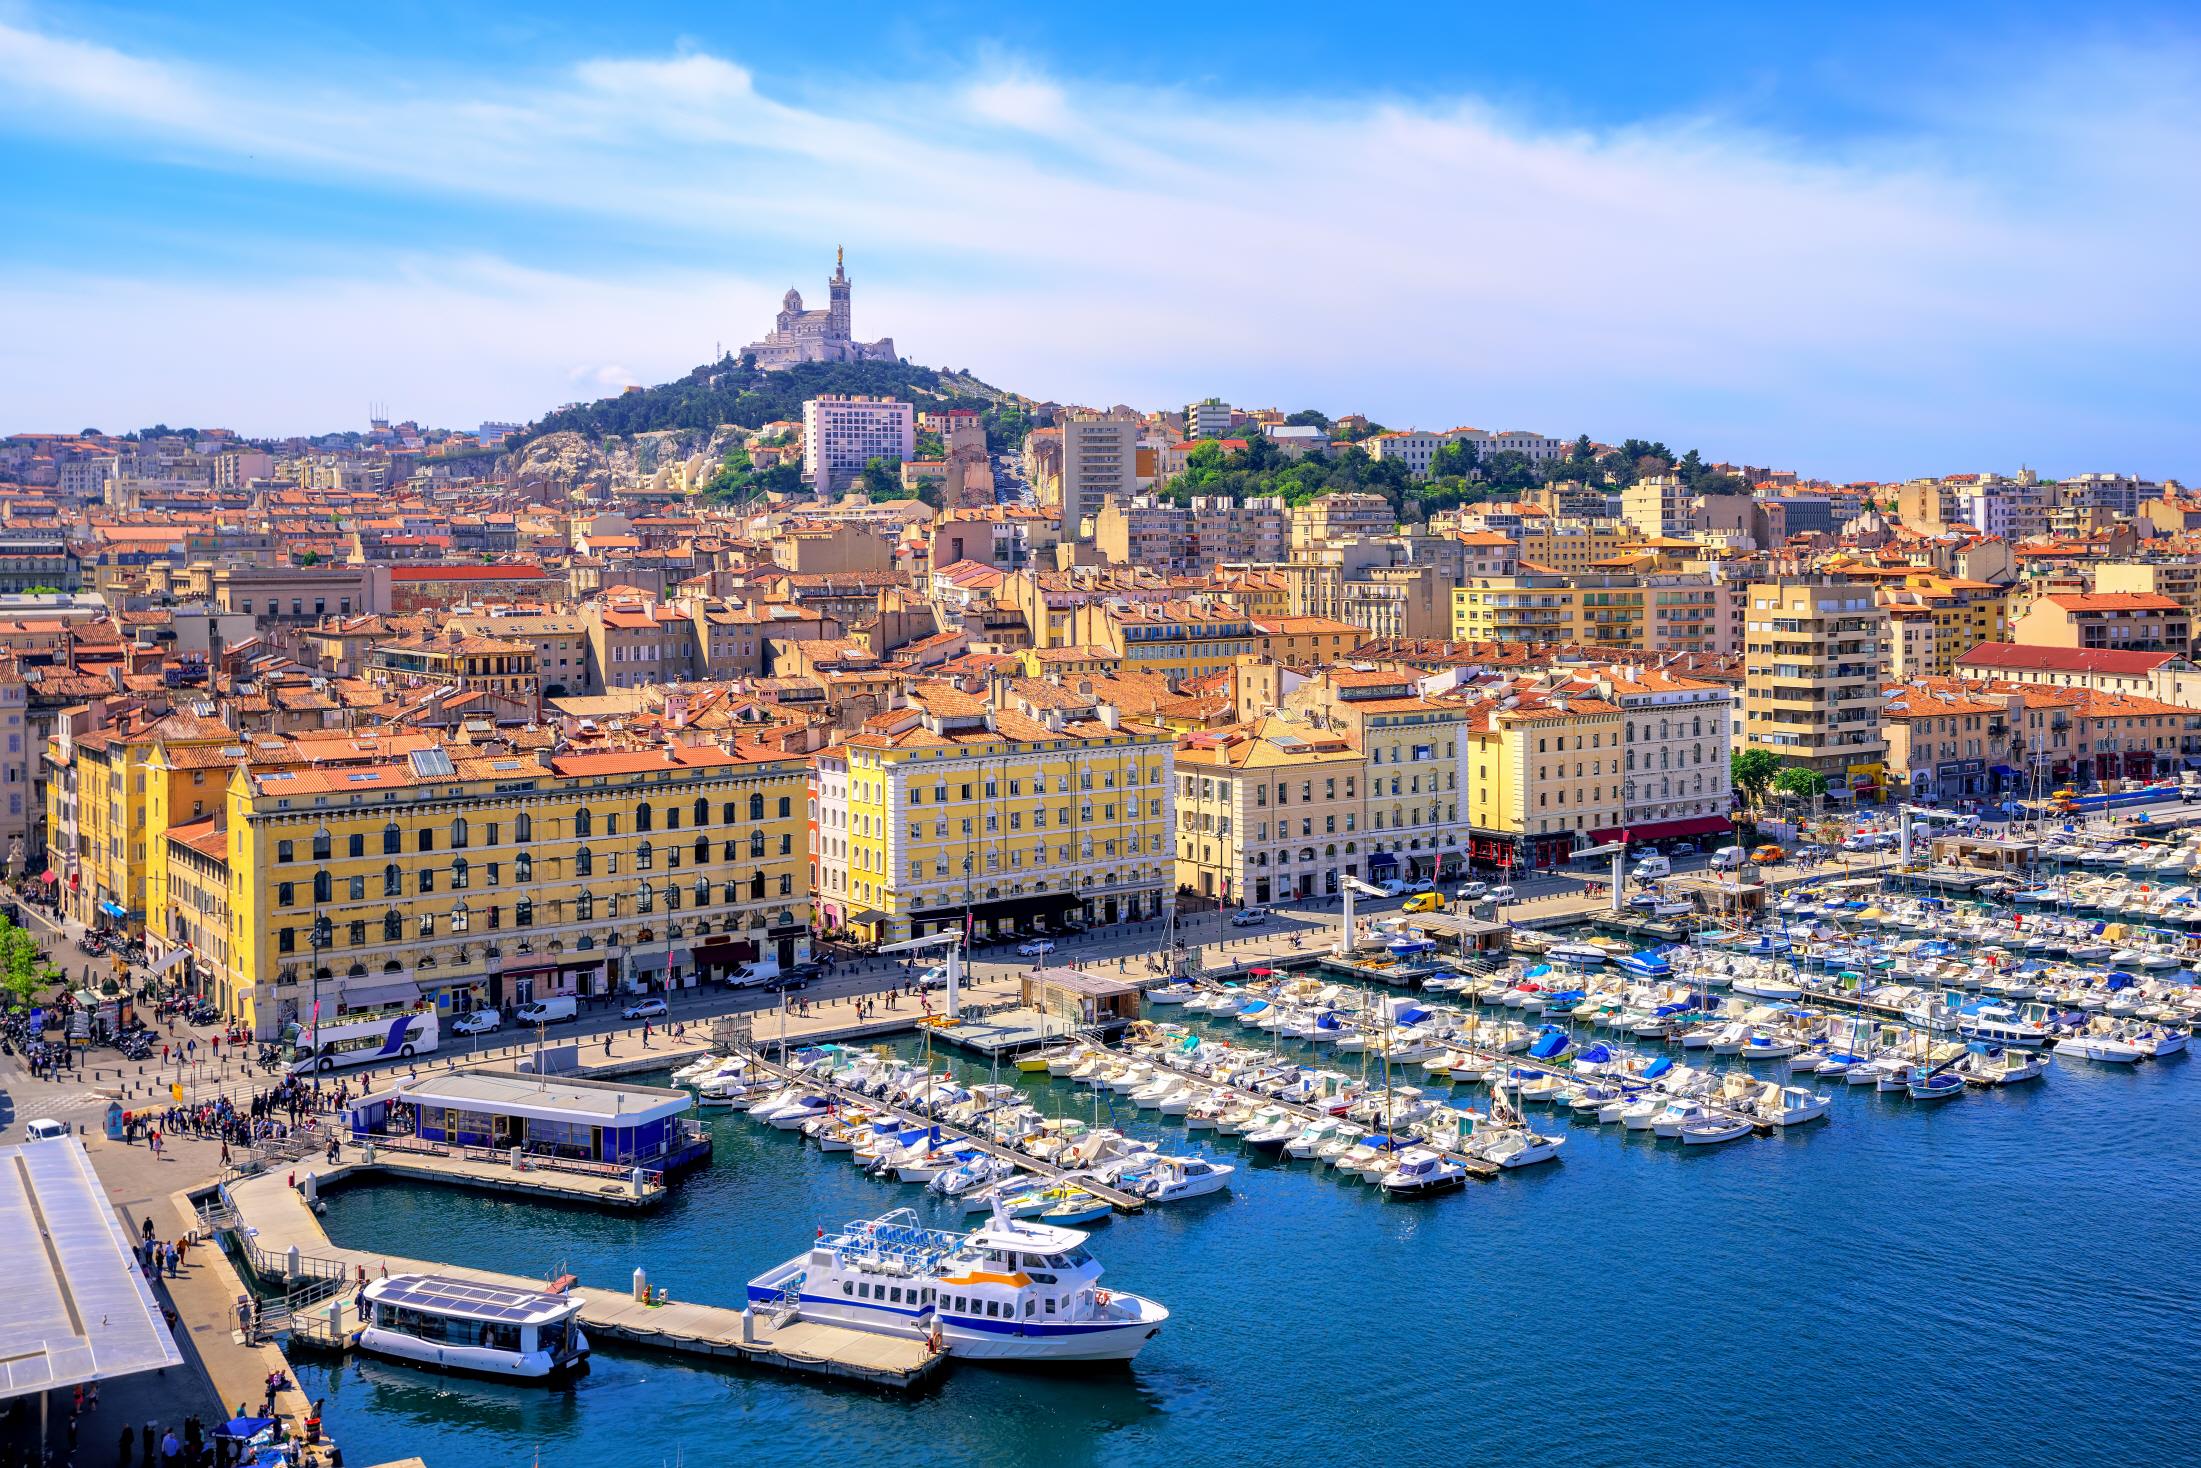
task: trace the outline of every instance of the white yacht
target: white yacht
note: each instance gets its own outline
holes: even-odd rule
[[[1145,1297],[1099,1287],[1101,1268],[1085,1247],[1084,1230],[1009,1219],[997,1206],[988,1223],[968,1235],[925,1227],[906,1208],[822,1234],[808,1250],[749,1282],[748,1300],[759,1309],[794,1308],[801,1316],[885,1334],[938,1339],[949,1354],[967,1359],[1030,1362],[1131,1360],[1169,1318],[1165,1308]]]
[[[1465,1185],[1466,1169],[1454,1158],[1428,1148],[1411,1148],[1397,1157],[1395,1166],[1379,1179],[1379,1186],[1391,1196],[1410,1197],[1426,1196]]]
[[[548,1378],[568,1374],[585,1366],[590,1347],[577,1322],[584,1302],[568,1294],[514,1289],[446,1276],[407,1273],[373,1280],[365,1286],[366,1309],[356,1343],[365,1351],[436,1368],[504,1378]]]
[[[1192,1157],[1164,1157],[1153,1163],[1135,1178],[1126,1180],[1125,1187],[1150,1202],[1163,1203],[1195,1197],[1223,1190],[1236,1169],[1233,1165]]]

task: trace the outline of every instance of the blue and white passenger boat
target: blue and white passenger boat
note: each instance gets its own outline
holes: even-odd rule
[[[1133,1358],[1167,1321],[1168,1310],[1148,1298],[1099,1286],[1101,1267],[1086,1248],[1084,1230],[1008,1218],[997,1206],[988,1224],[969,1234],[925,1227],[907,1208],[820,1235],[809,1250],[750,1281],[747,1298],[758,1308],[794,1307],[803,1317],[885,1334],[937,1339],[952,1356],[982,1360],[1037,1362],[1125,1361]]]

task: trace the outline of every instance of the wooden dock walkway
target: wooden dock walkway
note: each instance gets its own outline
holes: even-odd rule
[[[792,1316],[680,1301],[644,1305],[630,1291],[574,1286],[569,1293],[583,1302],[582,1325],[592,1337],[689,1355],[738,1359],[769,1367],[899,1390],[914,1389],[929,1380],[948,1359],[922,1340],[869,1332]],[[310,1280],[347,1281],[389,1273],[420,1272],[530,1290],[544,1289],[543,1283],[497,1272],[404,1258],[333,1245],[299,1191],[279,1175],[269,1174],[229,1182],[221,1191],[234,1217],[237,1242],[257,1276],[286,1287]],[[341,1287],[334,1294],[298,1313],[293,1332],[307,1342],[341,1347],[357,1328],[350,1289]],[[346,1164],[323,1176],[338,1180]]]
[[[927,1118],[913,1109],[900,1107],[783,1066],[753,1050],[746,1053],[754,1065],[779,1078],[812,1087],[853,1109],[891,1114],[913,1127],[937,1127],[943,1138],[984,1151],[1034,1175],[1052,1180],[1064,1180],[1072,1172],[956,1127]],[[1120,1213],[1131,1214],[1145,1210],[1145,1199],[1079,1176],[1068,1180],[1107,1202]]]

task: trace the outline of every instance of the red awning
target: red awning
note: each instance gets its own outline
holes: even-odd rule
[[[1701,816],[1628,828],[1628,838],[1634,841],[1656,840],[1726,833],[1732,830],[1731,822],[1724,816]]]
[[[42,882],[46,885],[58,885],[59,877],[55,871],[49,869],[42,873]]]

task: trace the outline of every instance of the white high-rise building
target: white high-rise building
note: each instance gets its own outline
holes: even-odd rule
[[[914,457],[915,419],[913,404],[890,399],[828,394],[805,401],[803,411],[804,443],[804,477],[824,496],[856,479],[870,459],[878,458],[899,464]]]

